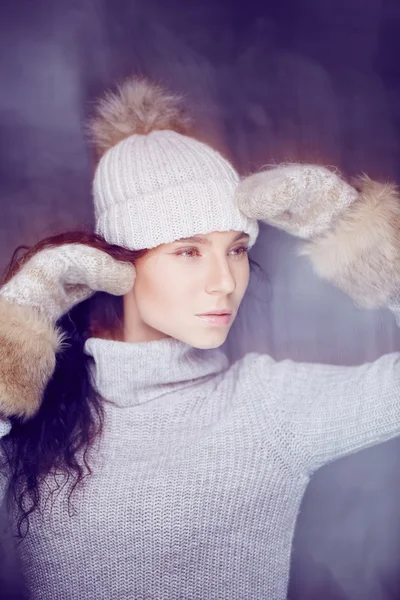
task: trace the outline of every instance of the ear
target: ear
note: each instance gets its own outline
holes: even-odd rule
[[[62,344],[63,336],[60,331],[43,318],[37,310],[33,308],[12,303],[0,298],[0,414],[4,417],[19,417],[23,419],[27,419],[33,416],[39,408],[44,390],[54,371],[56,362],[55,356]]]

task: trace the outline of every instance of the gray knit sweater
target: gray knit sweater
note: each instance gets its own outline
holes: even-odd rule
[[[60,492],[31,517],[30,533],[18,549],[32,600],[282,600],[286,598],[293,533],[300,503],[311,474],[324,463],[400,434],[400,354],[390,354],[360,367],[340,367],[275,361],[268,356],[251,353],[230,367],[221,350],[196,350],[174,339],[135,344],[92,339],[86,342],[85,351],[93,357],[93,372],[97,387],[107,401],[105,428],[93,455],[93,473],[72,498],[72,505],[68,511],[67,491]]]

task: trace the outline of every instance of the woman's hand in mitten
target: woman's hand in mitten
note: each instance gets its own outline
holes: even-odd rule
[[[236,201],[240,210],[249,217],[260,220],[268,224],[283,230],[297,237],[308,239],[321,234],[328,230],[339,214],[357,198],[358,194],[356,190],[328,168],[316,165],[289,164],[276,167],[254,174],[242,180],[237,188]]]
[[[400,199],[395,185],[376,182],[365,176],[360,178],[351,186],[335,173],[324,167],[309,165],[285,165],[250,176],[239,184],[237,195],[238,206],[249,217],[258,218],[295,236],[309,240],[298,249],[300,254],[308,257],[316,273],[349,295],[358,306],[364,308],[389,307],[395,316],[396,322],[400,327]]]
[[[62,342],[62,333],[56,328],[56,321],[77,304],[88,298],[97,291],[103,291],[117,296],[126,294],[133,286],[135,278],[135,267],[131,264],[117,261],[103,251],[81,244],[68,244],[61,246],[46,248],[31,257],[15,275],[0,290],[0,416],[4,417],[15,416],[28,419],[38,410],[44,390],[54,371],[55,365],[55,355]]]

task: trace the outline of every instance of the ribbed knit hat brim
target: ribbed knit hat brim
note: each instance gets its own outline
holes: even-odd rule
[[[155,86],[142,81],[130,80],[120,88],[118,95],[107,95],[100,105],[99,113],[92,123],[92,129],[101,157],[94,176],[93,191],[96,225],[96,232],[101,234],[108,242],[132,249],[148,249],[186,237],[218,231],[243,231],[250,236],[249,245],[253,246],[258,234],[258,222],[244,215],[238,208],[235,201],[235,191],[239,183],[239,176],[228,161],[208,145],[188,135],[190,123],[183,114],[176,97]]]

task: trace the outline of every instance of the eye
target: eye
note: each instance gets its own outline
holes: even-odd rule
[[[242,246],[236,248],[231,251],[236,255],[234,256],[242,256],[248,253],[248,249],[249,250],[247,246],[242,245]]]
[[[197,248],[185,248],[187,249],[182,249],[176,252],[177,257],[178,256],[182,256],[184,258],[191,259],[189,258],[194,258],[199,255]]]

